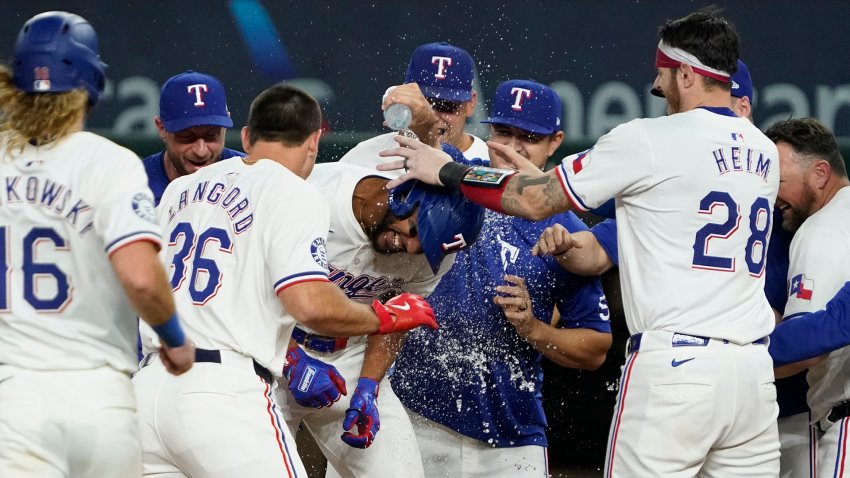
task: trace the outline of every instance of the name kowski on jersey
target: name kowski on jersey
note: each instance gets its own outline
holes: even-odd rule
[[[68,222],[82,236],[93,228],[93,209],[82,199],[74,196],[73,190],[67,186],[43,177],[33,176],[13,176],[4,178],[4,190],[3,205],[27,203],[40,206]]]

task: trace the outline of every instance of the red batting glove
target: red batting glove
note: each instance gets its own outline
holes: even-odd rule
[[[429,304],[419,295],[407,293],[403,293],[388,300],[384,304],[377,300],[373,301],[372,306],[380,321],[380,325],[376,334],[387,334],[405,331],[424,325],[434,329],[438,328],[434,312]]]

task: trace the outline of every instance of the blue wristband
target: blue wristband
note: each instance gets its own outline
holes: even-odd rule
[[[164,323],[154,326],[152,328],[166,345],[171,348],[174,348],[183,346],[185,342],[185,336],[176,313],[175,313]]]

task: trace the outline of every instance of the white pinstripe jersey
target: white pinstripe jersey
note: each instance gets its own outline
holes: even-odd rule
[[[785,321],[800,315],[824,309],[827,303],[850,278],[850,207],[850,187],[844,187],[821,209],[807,219],[795,234],[791,244],[788,278],[788,299],[785,310]],[[845,347],[829,354],[826,360],[809,369],[807,379],[810,385],[807,398],[812,412],[812,422],[816,422],[828,415],[832,407],[850,398],[850,347]]]
[[[354,215],[352,201],[355,186],[362,179],[369,176],[383,176],[382,172],[349,164],[332,163],[316,165],[308,181],[317,187],[328,201],[331,209],[330,230],[328,236],[328,259],[330,280],[338,285],[353,300],[368,303],[389,291],[404,291],[427,296],[434,290],[440,278],[450,269],[455,255],[451,254],[444,259],[436,276],[432,272],[424,254],[393,253],[387,254],[376,252]]]
[[[280,164],[264,159],[250,166],[237,159],[216,163],[172,182],[163,195],[158,211],[168,245],[161,254],[173,288],[179,316],[187,333],[199,348],[231,350],[250,356],[279,377],[285,358],[285,351],[296,320],[280,305],[277,293],[290,285],[309,280],[328,281],[325,245],[328,228],[328,211],[324,200],[315,188]],[[143,343],[146,354],[159,342],[147,324],[141,324]]]
[[[778,188],[779,166],[776,146],[746,119],[735,117],[729,109],[697,109],[661,118],[635,120],[619,126],[601,138],[591,150],[566,158],[556,171],[566,194],[579,211],[597,207],[613,196],[616,202],[621,281],[627,325],[632,334],[648,330],[662,330],[724,339],[743,344],[762,338],[772,331],[775,319],[763,292],[766,249],[771,229],[771,216]]]
[[[6,140],[0,137],[3,158],[0,164],[0,279],[0,362],[38,370],[90,369],[108,365],[118,370],[130,372],[136,368],[135,352],[136,320],[107,256],[128,243],[144,239],[160,246],[160,235],[153,207],[153,200],[141,162],[132,152],[94,134],[77,131],[52,146],[37,148],[28,145],[21,154],[10,158],[5,154]]]

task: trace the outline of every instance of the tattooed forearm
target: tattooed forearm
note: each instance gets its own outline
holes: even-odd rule
[[[519,174],[509,180],[502,197],[502,206],[505,211],[512,215],[534,220],[540,220],[562,211],[568,210],[570,205],[555,173],[536,176],[525,174]]]

